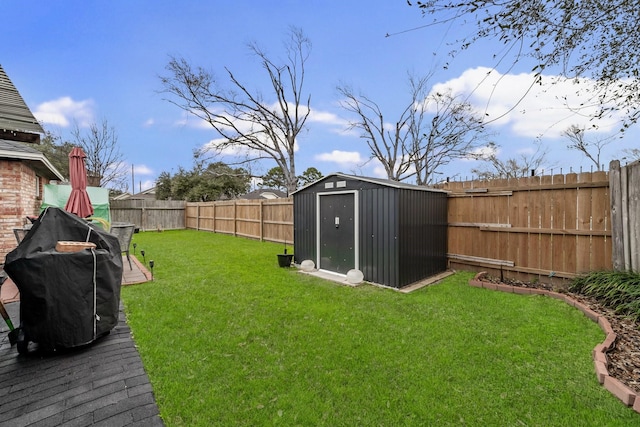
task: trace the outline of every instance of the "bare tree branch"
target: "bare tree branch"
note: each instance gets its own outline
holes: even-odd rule
[[[273,102],[266,101],[259,92],[254,92],[239,80],[229,69],[225,68],[231,90],[219,86],[213,74],[199,67],[194,69],[185,59],[172,57],[166,68],[170,75],[160,78],[166,94],[172,95],[167,100],[187,112],[209,123],[223,141],[213,148],[219,151],[229,147],[242,148],[274,160],[284,173],[289,193],[296,189],[295,156],[294,151],[296,139],[305,127],[306,121],[310,113],[310,96],[302,96],[305,73],[305,65],[309,55],[311,43],[301,30],[291,27],[286,44],[287,60],[282,64],[277,64],[255,43],[249,44],[249,49],[259,61],[267,74],[274,98]]]
[[[485,152],[476,156],[477,159],[485,161],[489,168],[475,168],[470,171],[481,179],[487,180],[494,179],[499,179],[518,178],[528,176],[531,171],[539,172],[545,167],[550,170],[550,166],[547,163],[548,148],[543,146],[541,142],[537,141],[535,145],[537,149],[532,153],[521,154],[517,157],[512,157],[505,160],[498,159],[498,147],[493,143],[489,143]]]
[[[338,87],[338,92],[343,98],[341,105],[344,109],[354,114],[356,118],[349,123],[349,128],[359,130],[369,146],[371,158],[378,160],[384,167],[389,179],[399,181],[415,178],[417,185],[426,185],[432,183],[439,169],[454,159],[466,157],[485,142],[486,133],[481,118],[475,115],[470,104],[459,100],[449,92],[433,94],[429,95],[428,81],[431,76],[420,78],[409,76],[410,100],[396,121],[392,124],[386,122],[381,109],[374,101],[362,94],[356,95],[352,88],[343,85]]]
[[[125,179],[128,172],[118,145],[118,137],[115,128],[109,125],[106,119],[99,124],[92,123],[86,133],[82,132],[76,122],[71,132],[75,143],[79,145],[85,153],[86,157],[85,161],[88,175],[99,178],[99,186],[110,187],[121,190],[126,187]]]
[[[595,164],[596,170],[601,171],[601,155],[603,148],[613,142],[615,137],[611,136],[592,140],[585,139],[586,128],[576,125],[572,125],[564,131],[563,135],[570,141],[567,148],[579,151]]]

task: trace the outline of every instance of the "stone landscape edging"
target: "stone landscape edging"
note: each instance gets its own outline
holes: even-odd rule
[[[609,375],[607,358],[606,353],[613,348],[617,337],[606,317],[595,312],[585,305],[574,299],[568,295],[536,288],[527,288],[483,281],[481,279],[487,275],[487,272],[478,272],[469,282],[470,286],[511,293],[521,294],[544,295],[563,301],[581,311],[590,319],[599,325],[599,326],[606,335],[605,340],[594,348],[592,354],[596,376],[599,382],[603,386],[623,403],[627,406],[631,407],[635,412],[640,413],[640,398],[636,392],[615,378]]]

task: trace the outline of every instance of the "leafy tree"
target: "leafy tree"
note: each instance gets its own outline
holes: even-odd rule
[[[440,23],[450,25],[455,21],[463,26],[470,21],[475,23],[475,29],[467,36],[461,36],[457,41],[458,48],[464,50],[477,41],[488,38],[498,39],[505,46],[497,60],[511,58],[515,63],[525,58],[535,61],[533,69],[538,79],[546,69],[554,67],[554,71],[567,78],[592,78],[597,86],[592,95],[601,108],[597,117],[620,111],[626,113],[628,118],[623,128],[638,120],[640,113],[640,39],[637,29],[640,25],[640,2],[628,0],[595,0],[573,1],[539,0],[530,1],[510,0],[427,0],[416,2],[424,15],[434,17],[429,25]]]
[[[253,92],[229,70],[225,68],[228,79],[227,87],[220,85],[212,73],[200,67],[194,68],[185,59],[172,57],[167,66],[168,76],[160,77],[165,91],[171,96],[168,101],[210,124],[223,141],[214,148],[219,151],[229,148],[239,148],[254,153],[261,158],[272,158],[283,172],[285,186],[290,191],[296,190],[296,182],[294,146],[297,137],[304,128],[310,111],[310,97],[303,94],[306,62],[311,48],[311,42],[300,29],[292,27],[285,45],[287,55],[284,63],[276,63],[255,43],[248,44],[249,50],[259,61],[266,73],[272,90],[272,99],[264,99],[260,92]]]
[[[280,189],[286,191],[287,189],[284,173],[279,166],[270,169],[266,174],[262,176],[262,187],[274,189]]]
[[[183,167],[179,167],[177,172],[171,178],[171,199],[178,200],[199,201],[198,198],[192,200],[189,194],[191,189],[195,184],[193,177],[193,173],[184,169]]]
[[[108,186],[121,189],[127,187],[126,179],[128,175],[128,171],[124,162],[123,157],[119,149],[118,138],[115,128],[109,125],[107,120],[103,120],[101,124],[92,123],[86,132],[81,131],[76,122],[72,130],[72,135],[74,139],[74,145],[80,146],[86,154],[86,161],[87,174],[89,179],[93,178],[99,181],[96,185],[104,187]]]
[[[261,187],[265,188],[278,189],[289,192],[286,185],[284,174],[280,167],[272,167],[266,174],[261,177],[262,181]],[[298,178],[296,188],[309,184],[323,177],[322,173],[314,167],[308,167]]]
[[[304,171],[302,175],[299,176],[298,183],[300,187],[308,185],[322,178],[323,178],[323,174],[318,170],[314,167],[309,167]]]
[[[562,133],[569,141],[568,148],[579,151],[595,164],[596,170],[601,171],[601,155],[603,148],[613,142],[614,138],[615,137],[611,136],[589,140],[585,138],[586,129],[584,126],[572,125]]]
[[[65,178],[69,179],[69,159],[68,155],[75,146],[69,142],[62,142],[60,137],[48,131],[44,131],[46,132],[39,145],[35,145],[34,147],[43,153],[51,163]]]
[[[350,128],[359,130],[362,137],[367,141],[371,157],[382,164],[390,180],[402,181],[414,177],[418,185],[426,185],[432,183],[439,168],[458,158],[464,158],[484,144],[485,131],[481,118],[477,116],[468,102],[458,99],[449,91],[429,94],[428,77],[419,79],[409,76],[410,91],[406,105],[399,117],[392,123],[387,122],[380,106],[366,95],[356,94],[349,86],[339,86],[338,91],[343,97],[341,106],[356,116],[349,124]]]
[[[242,168],[234,169],[223,163],[219,162],[207,165],[197,164],[189,172],[180,166],[177,173],[172,176],[167,172],[162,172],[156,182],[156,199],[163,200],[171,199],[198,202],[214,201],[223,198],[234,198],[244,193],[248,190],[250,182],[250,175]]]
[[[161,172],[158,177],[155,183],[156,190],[155,193],[157,200],[169,200],[172,195],[172,180],[171,176],[169,172]]]
[[[235,198],[247,192],[250,186],[251,175],[245,169],[241,168],[234,169],[227,165],[221,162],[217,162],[208,165],[203,173],[206,180],[213,183],[213,187],[217,190],[218,194],[217,198],[223,196],[230,199]]]
[[[119,189],[114,189],[110,188],[109,191],[109,198],[110,200],[125,193],[123,190]]]

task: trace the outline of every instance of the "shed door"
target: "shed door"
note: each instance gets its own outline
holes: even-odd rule
[[[319,221],[320,255],[319,268],[339,273],[345,274],[351,269],[355,268],[355,224],[354,220],[355,212],[354,193],[336,194],[319,197],[320,209]]]

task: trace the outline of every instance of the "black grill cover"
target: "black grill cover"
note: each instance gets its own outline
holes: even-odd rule
[[[87,344],[110,331],[117,323],[118,319],[122,270],[122,260],[119,242],[115,236],[70,213],[55,207],[48,207],[39,217],[18,247],[6,256],[4,270],[19,288],[21,305],[20,310],[21,324],[29,340],[51,349],[66,348]],[[76,252],[58,252],[55,248],[58,241],[75,241],[96,243],[96,250],[86,249]]]

